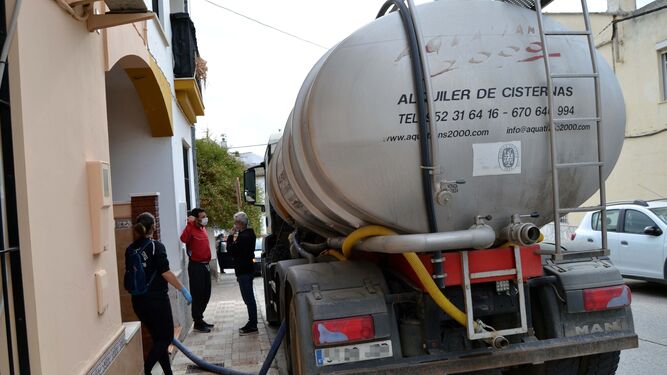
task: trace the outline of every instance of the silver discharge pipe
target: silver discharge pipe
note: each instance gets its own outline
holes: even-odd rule
[[[361,241],[353,247],[356,249],[370,252],[393,253],[398,254],[408,252],[412,252],[421,253],[442,250],[482,249],[491,247],[496,239],[496,234],[492,227],[484,224],[476,225],[467,230],[445,232],[372,237]],[[326,243],[334,248],[341,248],[344,238],[329,238]]]

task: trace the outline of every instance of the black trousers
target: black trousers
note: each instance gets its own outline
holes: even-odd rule
[[[253,288],[253,282],[254,274],[245,274],[237,276],[237,281],[239,285],[242,298],[247,307],[248,315],[249,319],[246,325],[247,328],[257,328],[257,310],[255,298]]]
[[[200,323],[203,319],[203,314],[210,299],[211,289],[211,284],[210,269],[208,263],[199,263],[190,261],[188,265],[188,270],[190,290],[192,297],[192,303],[191,307],[192,315],[195,324]]]
[[[225,273],[223,266],[222,253],[223,252],[217,251],[217,261],[219,266],[220,272],[221,273]]]
[[[154,296],[150,295],[132,296],[132,302],[133,308],[142,323],[148,330],[153,340],[153,345],[148,354],[144,362],[144,374],[150,375],[152,369],[157,362],[159,362],[165,375],[171,375],[172,373],[168,351],[168,346],[172,343],[174,328],[171,307],[168,295],[165,293],[164,295]]]

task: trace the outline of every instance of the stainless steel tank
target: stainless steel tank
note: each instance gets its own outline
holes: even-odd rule
[[[377,223],[405,233],[427,232],[428,228],[421,186],[419,150],[415,97],[405,34],[398,13],[392,13],[373,22],[357,31],[324,55],[305,79],[268,171],[267,193],[281,216],[326,236],[347,233],[360,226]],[[491,225],[497,230],[509,224],[511,214],[538,212],[541,216],[531,221],[540,225],[553,220],[549,155],[546,78],[535,12],[501,2],[482,0],[443,0],[418,6],[431,71],[439,152],[440,179],[444,181],[464,180],[466,184],[448,184],[451,198],[444,204],[435,204],[439,232],[469,228],[476,215],[492,215]],[[574,119],[557,127],[558,157],[560,163],[597,161],[597,128],[595,123],[575,119],[595,117],[594,79],[554,79],[555,116]],[[605,177],[609,174],[618,158],[624,137],[625,109],[619,84],[604,59],[598,55],[601,89]],[[548,39],[552,73],[590,73],[592,69],[586,41],[582,36],[559,36]],[[559,170],[561,207],[577,207],[597,190],[597,169],[592,166]],[[545,30],[561,30],[563,26],[546,17]]]

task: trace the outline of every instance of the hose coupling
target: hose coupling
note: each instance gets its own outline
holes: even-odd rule
[[[497,336],[487,339],[487,343],[496,349],[503,349],[508,348],[510,344],[508,339],[503,336]]]
[[[521,223],[520,219],[518,215],[513,215],[511,224],[502,229],[499,233],[500,238],[518,245],[523,246],[531,245],[535,243],[539,240],[541,234],[539,228],[531,223]]]

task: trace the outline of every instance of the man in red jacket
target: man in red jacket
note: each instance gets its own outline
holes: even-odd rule
[[[208,220],[206,213],[202,208],[194,208],[190,213],[188,217],[188,222],[185,229],[180,237],[181,241],[186,244],[187,252],[189,257],[188,272],[190,289],[192,297],[192,305],[191,309],[194,322],[194,329],[200,332],[208,333],[214,325],[208,323],[203,320],[203,314],[209,301],[211,292],[211,280],[209,264],[211,257],[211,251],[206,227]]]

